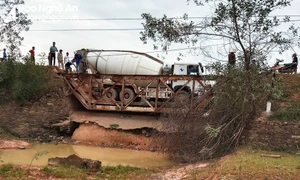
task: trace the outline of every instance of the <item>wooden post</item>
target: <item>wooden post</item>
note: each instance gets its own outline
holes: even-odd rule
[[[157,84],[156,85],[156,92],[155,105],[155,112],[157,109],[158,103],[159,89],[160,80],[158,77],[156,80]]]

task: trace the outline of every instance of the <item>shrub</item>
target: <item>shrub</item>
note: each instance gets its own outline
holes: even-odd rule
[[[291,104],[291,105],[284,109],[279,109],[276,111],[274,113],[271,117],[272,120],[276,120],[289,121],[300,121],[300,102],[295,102]]]
[[[5,89],[9,91],[15,101],[16,100],[20,105],[31,99],[41,94],[49,80],[50,79],[47,70],[44,66],[37,66],[31,63],[25,63],[25,64],[17,62],[10,61],[6,62],[0,64],[0,89],[5,90]],[[5,92],[3,95],[6,96]]]
[[[279,99],[283,94],[281,83],[269,76],[269,72],[259,68],[254,68],[249,71],[244,71],[243,66],[238,64],[234,67],[229,67],[219,64],[213,64],[212,70],[217,76],[217,82],[213,88],[213,99],[206,99],[202,102],[210,102],[204,110],[195,108],[187,112],[178,111],[183,105],[177,103],[169,113],[168,120],[163,122],[163,132],[169,132],[168,136],[163,134],[158,140],[161,141],[162,147],[172,158],[182,162],[195,161],[217,157],[221,156],[231,151],[242,142],[243,136],[246,135],[244,130],[248,128],[252,121],[259,115],[262,108],[267,100]]]

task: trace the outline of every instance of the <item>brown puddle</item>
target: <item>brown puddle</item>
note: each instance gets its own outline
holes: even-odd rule
[[[155,152],[141,151],[125,149],[105,148],[74,145],[60,144],[57,145],[53,144],[35,144],[29,149],[21,150],[17,149],[7,150],[0,150],[0,156],[2,161],[0,164],[9,163],[19,165],[29,165],[32,160],[37,153],[47,151],[48,153],[44,155],[40,156],[33,160],[32,165],[37,166],[47,166],[48,158],[57,157],[66,157],[72,154],[78,155],[79,157],[92,159],[101,161],[103,166],[108,166],[127,165],[137,167],[161,167],[165,166],[172,165],[172,163],[164,154]]]

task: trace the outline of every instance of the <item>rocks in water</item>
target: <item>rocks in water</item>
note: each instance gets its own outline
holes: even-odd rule
[[[48,165],[52,165],[55,166],[59,165],[74,166],[80,168],[84,168],[93,171],[98,171],[101,167],[101,162],[97,160],[96,160],[81,158],[78,156],[74,154],[67,157],[61,157],[49,158],[48,161]]]
[[[18,146],[18,149],[26,149],[26,147],[24,146]]]

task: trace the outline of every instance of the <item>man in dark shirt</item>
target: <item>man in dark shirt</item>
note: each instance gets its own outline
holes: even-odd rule
[[[76,53],[74,59],[76,63],[76,72],[79,73],[80,73],[80,61],[82,60],[82,56],[77,52]]]
[[[297,68],[298,62],[297,54],[295,52],[292,56],[292,60],[293,58],[292,63],[293,63],[292,67],[296,75],[297,72]]]
[[[50,66],[54,65],[55,66],[56,52],[58,52],[56,45],[55,47],[56,43],[54,41],[53,44],[50,48],[50,59],[49,64]]]
[[[228,55],[228,63],[233,66],[234,66],[236,61],[235,53],[232,49]]]
[[[3,52],[3,61],[6,61],[7,59],[6,49],[4,47]]]

